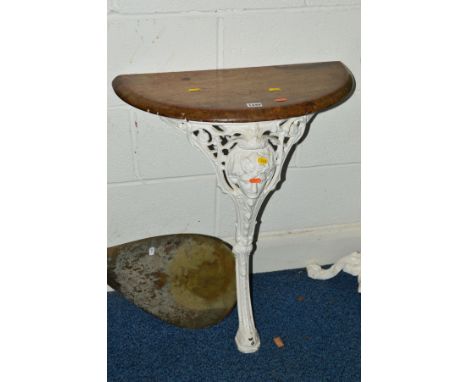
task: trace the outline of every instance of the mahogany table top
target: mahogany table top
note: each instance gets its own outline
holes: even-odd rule
[[[162,73],[118,75],[113,81],[112,85],[117,95],[125,102],[139,109],[166,117],[196,121],[215,122],[253,122],[284,119],[318,112],[342,102],[351,95],[354,89],[354,78],[350,71],[340,62],[323,62],[259,67]]]

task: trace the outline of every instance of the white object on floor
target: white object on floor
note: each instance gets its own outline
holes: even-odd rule
[[[361,293],[361,253],[356,251],[351,254],[344,257],[339,260],[328,269],[323,269],[321,266],[314,262],[309,263],[306,268],[309,277],[315,279],[322,280],[329,279],[337,275],[341,271],[345,272],[358,277],[358,292]]]

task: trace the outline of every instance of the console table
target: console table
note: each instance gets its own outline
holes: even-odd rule
[[[282,167],[291,149],[300,139],[313,115],[342,102],[351,95],[354,89],[354,79],[350,71],[340,62],[325,62],[248,68],[163,73],[121,75],[115,78],[112,85],[117,95],[125,102],[141,110],[161,116],[174,126],[185,131],[192,145],[202,151],[214,166],[217,176],[218,185],[223,192],[231,196],[236,208],[237,220],[233,249],[236,259],[236,283],[239,326],[235,339],[239,351],[249,353],[257,351],[260,345],[260,339],[254,323],[250,298],[249,279],[249,257],[252,253],[257,214],[267,194],[274,190],[280,179]]]

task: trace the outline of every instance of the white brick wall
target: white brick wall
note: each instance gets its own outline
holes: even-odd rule
[[[211,166],[202,155],[188,144],[184,135],[166,125],[157,117],[131,108],[115,96],[110,84],[115,75],[126,73],[173,71],[341,60],[352,70],[357,82],[356,92],[350,100],[336,108],[318,115],[305,141],[300,145],[291,162],[286,181],[270,200],[262,219],[261,233],[271,238],[272,246],[259,245],[257,271],[281,268],[288,265],[273,256],[271,261],[279,263],[268,265],[268,256],[260,251],[284,247],[292,240],[298,245],[310,246],[310,254],[324,262],[330,262],[356,248],[359,234],[356,224],[360,218],[360,1],[356,0],[132,0],[108,0],[108,184],[108,244],[112,245],[149,236],[172,233],[195,232],[216,235],[224,238],[233,236],[234,216],[230,199],[217,190]],[[324,255],[322,247],[314,245],[321,240],[315,233],[320,226],[327,226],[327,243],[333,243],[333,229],[336,225],[337,245]],[[301,241],[286,234],[291,231],[301,231]],[[301,253],[291,264],[299,266]],[[343,237],[343,226],[351,226]],[[274,238],[272,232],[285,233]]]

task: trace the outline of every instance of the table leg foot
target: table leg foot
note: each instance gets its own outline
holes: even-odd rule
[[[260,339],[257,330],[252,331],[248,331],[242,328],[239,328],[235,337],[235,340],[238,350],[243,353],[251,353],[255,352],[259,349],[260,345]]]

